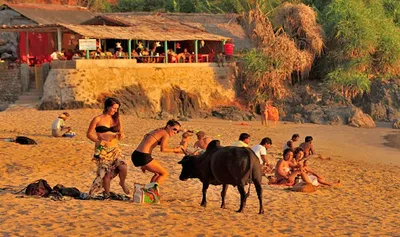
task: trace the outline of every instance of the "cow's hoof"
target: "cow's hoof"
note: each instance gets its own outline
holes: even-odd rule
[[[244,211],[241,209],[240,209],[235,212],[241,213]]]
[[[221,205],[221,208],[225,209],[225,205]]]
[[[206,207],[207,204],[206,203],[202,203],[201,205],[202,207]]]
[[[264,209],[261,209],[258,214],[264,214]]]

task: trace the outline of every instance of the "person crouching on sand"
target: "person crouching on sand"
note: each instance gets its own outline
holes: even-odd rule
[[[95,142],[94,160],[97,162],[97,175],[90,188],[89,195],[92,195],[104,187],[106,197],[110,195],[110,183],[112,179],[119,175],[120,183],[119,183],[125,193],[129,195],[130,191],[125,184],[125,180],[127,176],[127,165],[123,160],[122,150],[118,147],[118,141],[124,138],[124,135],[119,115],[120,103],[116,98],[107,98],[104,103],[104,109],[102,114],[93,118],[90,124],[87,132],[87,136],[91,141]]]
[[[132,161],[135,167],[140,167],[144,173],[146,170],[154,173],[153,177],[151,178],[151,182],[156,182],[161,185],[168,176],[168,171],[164,169],[159,162],[153,159],[151,154],[153,150],[156,146],[160,146],[160,151],[170,153],[182,153],[183,146],[180,146],[173,148],[168,147],[168,142],[169,138],[180,132],[181,126],[179,122],[175,120],[169,120],[164,128],[159,128],[152,131],[146,134],[141,142],[131,156]]]

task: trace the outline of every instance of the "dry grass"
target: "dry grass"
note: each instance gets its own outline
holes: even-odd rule
[[[321,55],[324,45],[324,35],[321,27],[316,23],[316,14],[311,8],[301,4],[293,5],[295,4],[286,3],[274,11],[274,24],[280,26],[276,32],[274,32],[273,25],[265,15],[258,9],[254,9],[244,15],[242,23],[247,32],[248,36],[252,38],[259,51],[268,58],[272,59],[273,63],[270,68],[261,75],[258,73],[245,73],[247,78],[244,82],[244,87],[248,94],[252,94],[265,93],[266,95],[259,98],[279,99],[288,95],[287,82],[292,80],[292,73],[297,74],[299,78],[303,78],[307,77],[315,58]],[[260,101],[252,101],[256,103]]]

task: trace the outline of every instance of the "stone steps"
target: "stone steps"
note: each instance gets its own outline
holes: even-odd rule
[[[30,105],[35,106],[39,105],[42,96],[42,92],[36,90],[36,89],[32,89],[26,92],[23,92],[23,94],[19,96],[17,101],[14,102],[14,104],[19,105]]]

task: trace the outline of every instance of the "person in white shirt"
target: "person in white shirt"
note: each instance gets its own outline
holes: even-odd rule
[[[250,140],[250,135],[246,133],[241,133],[239,137],[239,140],[233,143],[232,146],[241,147],[248,147]]]
[[[259,158],[261,166],[262,165],[268,165],[268,162],[266,157],[267,153],[267,150],[271,147],[272,143],[272,141],[270,138],[266,137],[261,140],[260,144],[253,146],[252,149],[258,158]]]
[[[284,146],[283,151],[289,148],[293,150],[295,150],[296,146],[297,147],[295,143],[298,141],[300,136],[298,135],[300,134],[293,134],[291,140],[287,141]]]
[[[68,112],[64,112],[52,123],[52,135],[55,137],[61,137],[65,136],[65,134],[71,131],[71,127],[67,126],[65,126],[65,122],[69,116],[70,116]]]

